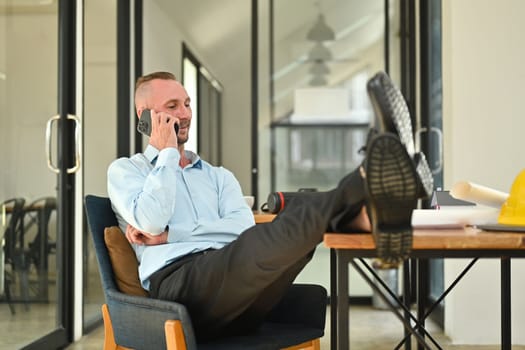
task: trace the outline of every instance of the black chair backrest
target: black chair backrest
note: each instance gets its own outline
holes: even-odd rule
[[[9,221],[7,225],[4,233],[5,245],[5,255],[6,261],[10,261],[12,258],[18,242],[18,238],[23,232],[23,223],[24,211],[25,199],[21,198],[14,198],[4,201],[1,206],[4,207],[9,208]]]
[[[48,232],[51,215],[57,208],[56,197],[42,197],[34,201],[26,206],[26,210],[24,210],[24,235],[33,238],[32,242],[27,242],[30,249],[34,252],[39,252],[41,243],[45,240],[47,250],[44,254],[48,254],[57,249],[56,248],[56,242],[54,242]],[[35,232],[36,226],[36,235],[32,236],[30,235]]]
[[[115,282],[113,270],[104,238],[104,231],[106,227],[117,226],[118,222],[111,206],[109,198],[90,195],[85,197],[85,204],[88,223],[92,235],[100,272],[104,293],[111,289],[118,290]]]
[[[30,227],[36,224],[43,225],[48,225],[52,212],[57,209],[56,197],[43,197],[35,200],[27,206],[28,209],[25,213],[26,218],[25,223],[26,232],[29,227]]]

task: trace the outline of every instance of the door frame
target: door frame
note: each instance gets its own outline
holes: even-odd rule
[[[58,275],[57,276],[57,321],[56,328],[51,332],[27,345],[24,349],[61,348],[73,341],[75,305],[75,269],[77,252],[75,246],[76,237],[75,228],[76,213],[78,209],[75,203],[76,179],[77,175],[70,170],[76,165],[78,150],[80,140],[75,138],[76,130],[76,124],[68,117],[77,115],[81,108],[81,100],[82,92],[81,87],[82,79],[77,79],[79,63],[81,68],[82,56],[78,53],[77,41],[82,35],[82,0],[58,0],[58,85],[57,114],[60,116],[58,120],[57,141],[57,246],[56,250]]]

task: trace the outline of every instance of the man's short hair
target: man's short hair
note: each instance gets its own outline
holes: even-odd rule
[[[175,75],[169,72],[165,72],[161,71],[160,72],[156,72],[145,75],[138,78],[135,87],[135,92],[142,85],[148,82],[156,79],[167,80],[172,80],[177,81]]]

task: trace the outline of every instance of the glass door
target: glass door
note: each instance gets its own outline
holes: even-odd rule
[[[46,1],[28,0],[18,1],[0,0],[0,144],[2,150],[0,176],[1,227],[0,274],[0,348],[49,349],[63,347],[73,339],[74,253],[75,236],[74,225],[76,208],[74,204],[76,173],[79,163],[79,128],[77,111],[81,111],[81,90],[77,88],[82,76],[76,72],[76,61],[82,56],[77,54],[76,41],[78,8],[75,1],[50,0]]]
[[[373,112],[366,90],[366,83],[377,71],[385,70],[398,81],[400,56],[398,33],[400,28],[399,0],[352,1],[348,0],[320,1],[267,1],[268,9],[259,10],[261,28],[265,23],[265,12],[268,16],[267,27],[260,30],[259,45],[253,45],[262,52],[255,57],[268,57],[267,63],[263,58],[258,73],[260,80],[258,91],[259,108],[256,123],[258,129],[257,152],[257,168],[253,175],[268,174],[272,176],[258,176],[259,205],[264,202],[271,191],[296,191],[302,188],[314,188],[321,190],[332,189],[343,176],[360,164],[363,156],[358,150],[365,144],[369,124],[373,119]],[[330,251],[320,244],[313,259],[296,281],[321,283],[329,290],[329,280],[326,273],[330,260]],[[357,298],[371,294],[370,288],[351,272],[352,285],[351,296]]]

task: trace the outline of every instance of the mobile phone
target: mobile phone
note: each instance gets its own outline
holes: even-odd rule
[[[151,136],[151,111],[148,109],[144,109],[139,119],[139,121],[137,127],[137,131],[147,136]],[[174,124],[175,133],[178,135],[179,127],[178,123]]]

